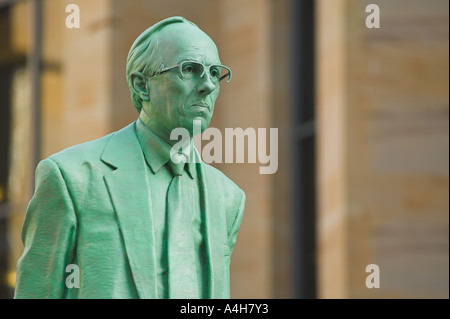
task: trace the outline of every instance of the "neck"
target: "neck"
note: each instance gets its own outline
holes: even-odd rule
[[[180,140],[171,140],[170,137],[171,132],[165,127],[160,125],[160,121],[155,121],[146,113],[144,109],[142,109],[140,113],[139,117],[143,124],[162,139],[171,146],[175,145]],[[191,135],[188,141],[186,141],[186,145],[192,142],[192,138]]]

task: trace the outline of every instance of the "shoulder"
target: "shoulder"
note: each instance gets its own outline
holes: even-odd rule
[[[113,169],[110,165],[102,160],[102,156],[110,141],[120,132],[133,130],[133,125],[129,125],[121,130],[112,133],[97,139],[70,147],[52,155],[40,162],[36,170],[36,176],[37,180],[42,182],[46,180],[50,173],[61,178],[65,181],[68,188],[82,191],[86,191],[88,187],[96,181],[102,179],[104,175]]]
[[[48,160],[50,160],[60,167],[67,167],[80,165],[86,163],[91,163],[100,162],[100,159],[106,147],[113,136],[122,131],[131,129],[133,124],[131,124],[126,127],[118,131],[113,132],[107,135],[91,141],[72,146],[54,154],[48,157]]]
[[[103,150],[105,147],[108,141],[114,133],[95,140],[72,146],[68,148],[56,153],[51,155],[47,159],[52,161],[58,164],[58,165],[62,165],[71,163],[75,163],[91,159],[99,159]]]
[[[202,164],[206,175],[208,180],[216,184],[217,187],[221,187],[231,192],[240,194],[244,194],[243,190],[234,182],[227,176],[221,171],[214,167],[210,165],[205,163],[202,160]]]
[[[202,164],[205,176],[205,180],[208,187],[213,188],[220,196],[224,200],[224,204],[227,206],[227,210],[233,214],[243,209],[245,202],[246,197],[244,191],[234,182],[222,172],[216,168],[202,161]]]
[[[225,219],[228,237],[228,247],[231,253],[235,244],[238,231],[243,217],[245,206],[246,197],[244,191],[222,172],[219,170],[203,162],[205,177],[207,185],[215,190],[217,202],[224,206],[226,214],[225,215]]]

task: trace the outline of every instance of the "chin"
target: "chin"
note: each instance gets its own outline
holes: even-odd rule
[[[182,126],[184,128],[188,130],[191,136],[195,134],[201,133],[205,131],[208,127],[211,121],[210,117],[206,118],[203,116],[196,116],[191,119],[183,121],[184,122]]]

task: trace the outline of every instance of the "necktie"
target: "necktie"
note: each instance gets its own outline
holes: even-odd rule
[[[180,163],[175,163],[170,160],[168,164],[172,171],[174,176],[169,186],[167,194],[168,224],[168,258],[169,298],[174,299],[182,299],[199,298],[195,258],[195,251],[192,230],[192,222],[193,214],[189,197],[183,194],[183,179],[188,176],[183,176],[184,168],[186,161],[183,156]]]

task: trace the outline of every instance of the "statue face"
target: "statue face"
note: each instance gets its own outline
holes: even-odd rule
[[[209,126],[213,113],[215,102],[219,93],[219,84],[213,82],[209,72],[205,72],[204,77],[194,77],[187,79],[180,74],[179,67],[157,75],[148,79],[149,89],[149,102],[143,104],[143,111],[150,117],[149,125],[152,130],[166,140],[172,130],[179,127],[186,128],[192,134],[194,120],[200,120],[202,132]],[[159,32],[159,53],[165,66],[171,67],[186,61],[192,61],[201,63],[207,67],[214,64],[220,64],[217,48],[212,40],[204,33],[196,27],[183,23],[178,23],[166,27]]]

